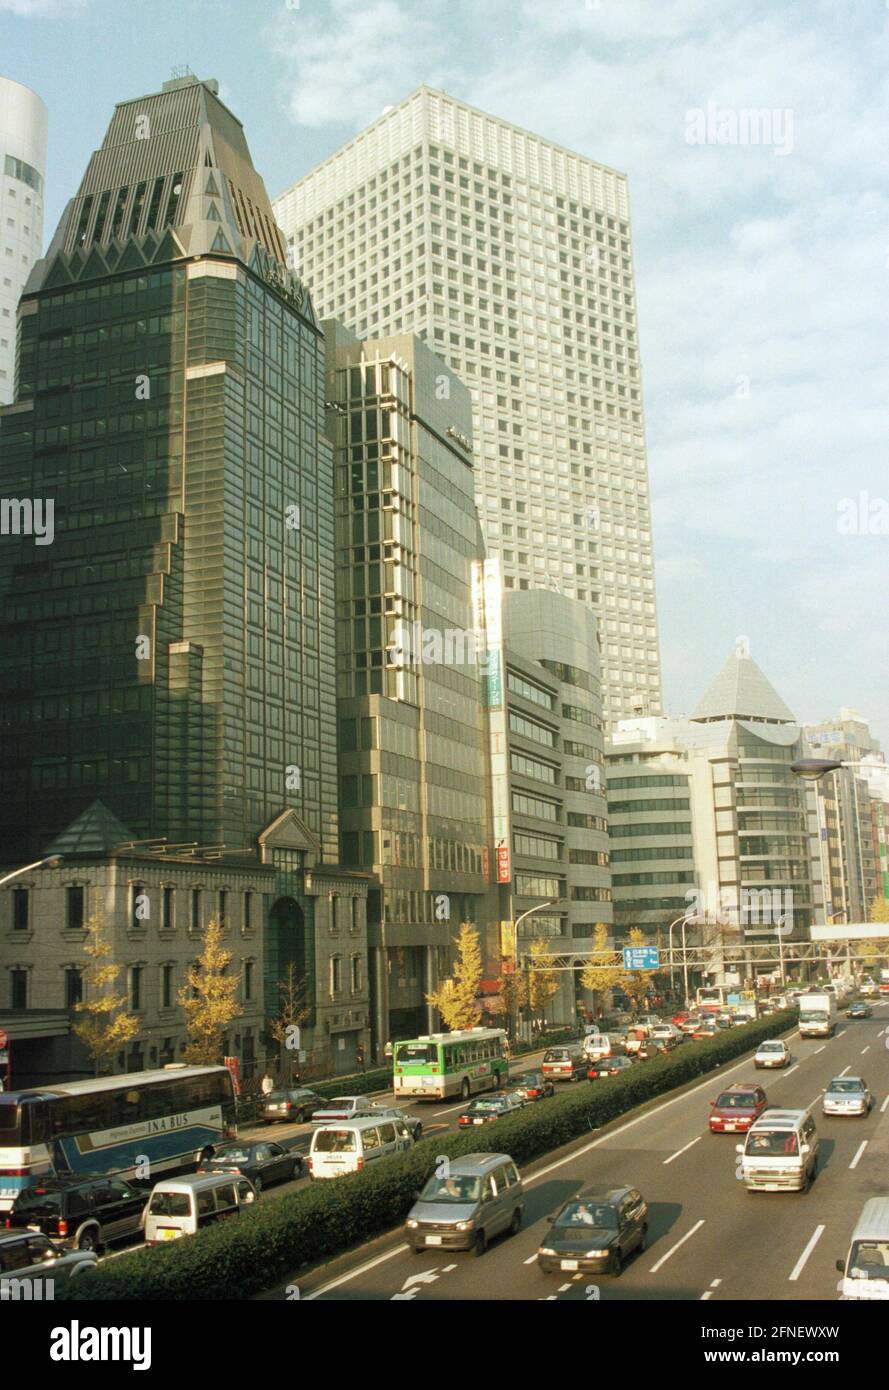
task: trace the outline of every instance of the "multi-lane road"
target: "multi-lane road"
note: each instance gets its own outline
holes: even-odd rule
[[[836,1258],[846,1255],[849,1237],[866,1198],[889,1193],[889,1008],[880,1003],[869,1020],[842,1020],[831,1040],[801,1040],[796,1032],[787,1035],[794,1055],[787,1071],[755,1073],[750,1056],[721,1069],[693,1086],[628,1116],[525,1168],[526,1207],[523,1227],[517,1236],[496,1241],[482,1258],[461,1254],[411,1253],[398,1231],[295,1278],[301,1299],[360,1300],[585,1300],[837,1300]],[[727,1083],[755,1079],[765,1086],[770,1104],[793,1108],[814,1106],[821,1142],[818,1177],[808,1194],[748,1193],[736,1174],[735,1136],[712,1136],[707,1127],[709,1103]],[[582,1188],[626,1185],[638,1186],[650,1206],[647,1250],[632,1257],[620,1278],[540,1274],[534,1256],[548,1229],[546,1217]],[[820,1094],[831,1078],[842,1073],[864,1076],[877,1100],[867,1119],[821,1117]],[[451,1125],[461,1106],[426,1107],[409,1107],[423,1118],[425,1135]],[[294,1297],[292,1281],[263,1295],[267,1298]]]

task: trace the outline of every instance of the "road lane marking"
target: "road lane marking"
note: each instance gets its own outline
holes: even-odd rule
[[[663,1255],[649,1271],[651,1274],[656,1273],[677,1250],[694,1234],[706,1223],[702,1218],[669,1250]]]
[[[672,1106],[712,1086],[713,1075],[696,1086],[675,1096],[594,1140],[524,1179],[525,1188],[569,1163],[573,1163],[604,1143],[616,1138],[635,1126],[653,1118]],[[411,1249],[407,1243],[400,1243],[395,1248],[348,1272],[308,1295],[304,1301],[314,1300],[332,1289],[348,1282],[380,1264]],[[749,1060],[744,1059],[724,1071],[720,1070],[720,1080],[749,1067]]]
[[[849,1169],[855,1169],[867,1146],[868,1140],[864,1139],[861,1143],[854,1157],[849,1165]]]
[[[663,1165],[665,1166],[671,1163],[694,1145],[700,1141],[701,1136],[698,1136],[682,1148],[663,1161]]]
[[[537,1261],[537,1255],[536,1253],[527,1259],[522,1262],[526,1265],[531,1265]]]
[[[708,1301],[712,1296],[714,1292],[722,1282],[720,1278],[712,1279],[709,1289],[701,1296],[701,1301]]]
[[[841,1077],[846,1075],[850,1071],[851,1065],[850,1063],[839,1075]]]
[[[783,1073],[783,1077],[788,1077],[799,1068],[800,1064],[799,1062],[794,1065],[790,1069]]]
[[[826,1050],[826,1043],[820,1047],[814,1050],[813,1055],[817,1055],[817,1054]]]
[[[863,1055],[869,1051],[870,1049],[869,1045],[862,1049],[861,1055]]]
[[[880,1108],[880,1114],[884,1113],[889,1105],[889,1096],[888,1094]]]
[[[819,1224],[815,1230],[789,1277],[789,1282],[797,1281],[810,1255],[825,1229],[825,1224]]]
[[[434,1117],[436,1118],[441,1115],[449,1114],[456,1110],[464,1109],[468,1105],[469,1101],[462,1101],[458,1104],[447,1108],[438,1112],[434,1112]]]

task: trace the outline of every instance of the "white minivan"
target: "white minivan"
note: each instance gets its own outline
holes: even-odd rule
[[[257,1201],[256,1191],[249,1180],[236,1174],[206,1174],[163,1180],[155,1185],[144,1212],[144,1236],[146,1245],[156,1245],[191,1234],[202,1228],[239,1215],[242,1208]]]
[[[307,1161],[310,1178],[332,1178],[361,1171],[378,1160],[411,1148],[414,1142],[412,1135],[404,1121],[395,1117],[385,1118],[366,1117],[335,1124],[320,1124],[313,1134]]]
[[[840,1285],[840,1295],[843,1300],[866,1300],[889,1301],[889,1197],[874,1197],[866,1202],[852,1236],[846,1260],[838,1259],[835,1267],[843,1276]]]

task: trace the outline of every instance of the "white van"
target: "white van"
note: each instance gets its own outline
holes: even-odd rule
[[[242,1207],[257,1201],[256,1191],[248,1179],[232,1174],[189,1175],[162,1181],[155,1185],[145,1209],[144,1220],[145,1244],[155,1245],[191,1234],[204,1227],[239,1215]]]
[[[838,1259],[835,1267],[843,1276],[840,1285],[840,1295],[843,1300],[866,1300],[889,1301],[889,1197],[875,1197],[866,1202],[852,1236],[846,1260]]]
[[[814,1117],[809,1110],[767,1108],[748,1130],[745,1142],[735,1147],[741,1156],[741,1175],[748,1192],[759,1191],[808,1190],[817,1172],[819,1141]]]
[[[346,1174],[362,1171],[369,1165],[380,1159],[411,1148],[414,1142],[412,1135],[404,1121],[393,1116],[389,1118],[366,1117],[335,1124],[321,1124],[313,1133],[307,1164],[311,1178],[333,1178]]]

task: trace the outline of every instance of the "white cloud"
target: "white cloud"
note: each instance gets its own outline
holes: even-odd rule
[[[63,18],[86,7],[90,0],[0,0],[0,12],[10,13],[19,17],[46,18]]]

